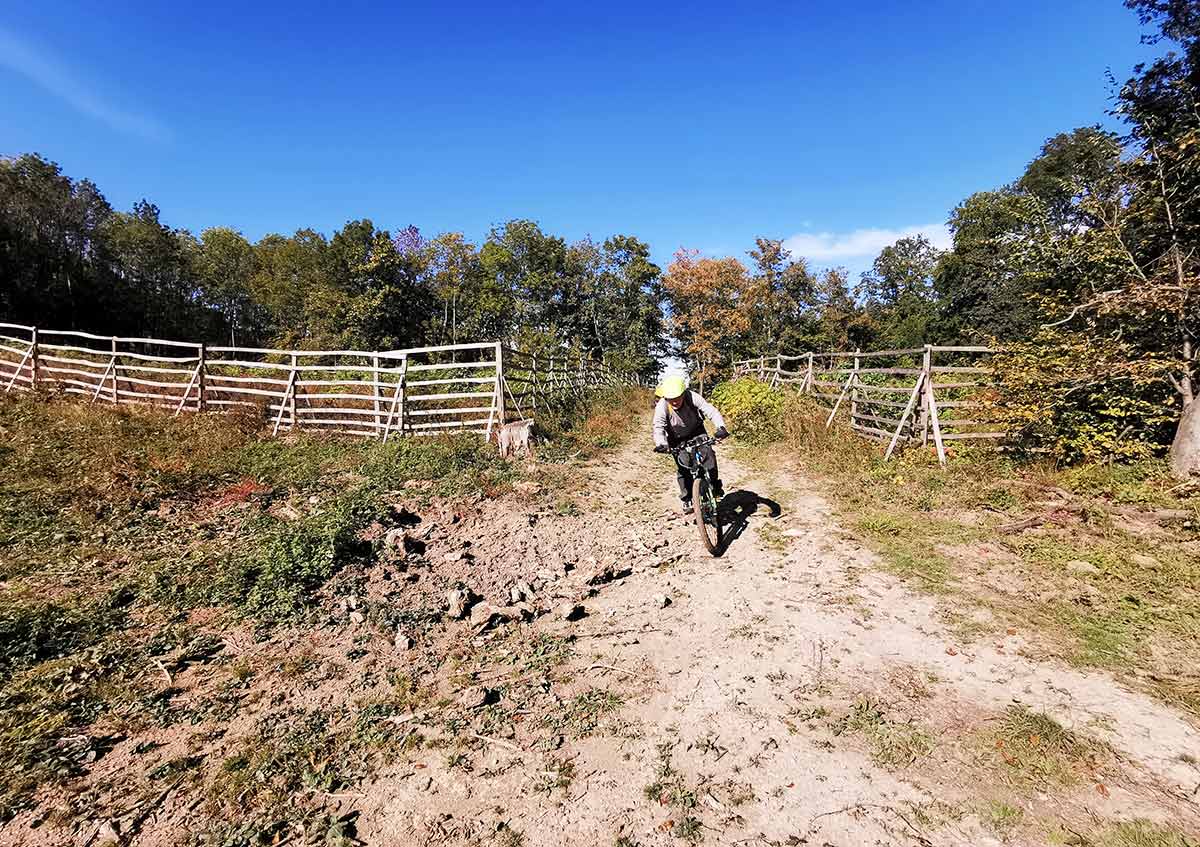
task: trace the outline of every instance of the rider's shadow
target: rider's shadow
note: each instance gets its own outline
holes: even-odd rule
[[[737,490],[727,494],[718,505],[722,524],[726,524],[721,541],[721,553],[725,552],[733,542],[737,540],[749,525],[749,519],[760,512],[764,506],[768,517],[778,518],[782,512],[780,505],[775,501],[748,490]]]

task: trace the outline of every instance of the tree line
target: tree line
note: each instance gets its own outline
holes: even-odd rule
[[[494,227],[480,246],[453,232],[427,238],[413,225],[391,233],[366,219],[351,221],[329,237],[309,228],[290,235],[269,234],[252,243],[235,229],[218,225],[195,234],[166,225],[156,205],[144,200],[127,212],[114,210],[94,183],[65,175],[59,166],[33,153],[0,160],[0,319],[54,328],[248,346],[375,350],[503,339],[539,349],[586,354],[651,378],[666,345],[659,268],[650,260],[650,246],[629,234],[570,243],[523,219]]]
[[[996,363],[999,385],[993,409],[1013,431],[1067,459],[1137,459],[1170,450],[1173,467],[1180,476],[1200,469],[1200,403],[1196,403],[1200,305],[1200,0],[1125,0],[1150,31],[1142,40],[1169,47],[1159,59],[1136,67],[1124,84],[1113,79],[1112,116],[1124,125],[1121,134],[1096,125],[1055,134],[1012,183],[967,196],[950,214],[951,248],[940,252],[923,237],[903,239],[881,251],[872,269],[853,282],[839,269],[814,273],[802,257],[790,257],[779,239],[758,238],[748,266],[733,258],[714,259],[681,250],[663,277],[676,339],[702,378],[721,378],[733,359],[775,352],[793,354],[808,350],[906,348],[925,344],[992,343],[1008,350]]]
[[[703,384],[726,376],[733,360],[764,353],[887,348],[978,342],[1002,344],[1009,352],[999,365],[997,407],[1013,430],[1047,444],[1063,459],[1138,458],[1171,449],[1176,467],[1200,469],[1200,417],[1195,400],[1200,300],[1200,0],[1124,0],[1150,30],[1143,39],[1169,48],[1114,89],[1111,115],[1123,124],[1122,134],[1094,125],[1056,134],[1009,184],[971,194],[950,212],[951,249],[941,252],[923,237],[902,239],[882,250],[870,271],[853,281],[843,268],[817,268],[770,236],[757,238],[745,261],[681,250],[663,274],[645,242],[629,235],[570,243],[527,220],[495,226],[479,246],[455,232],[427,237],[413,225],[392,233],[365,219],[349,222],[330,237],[311,229],[249,241],[235,229],[217,226],[195,234],[165,225],[156,206],[144,200],[127,212],[114,210],[92,181],[72,178],[36,154],[0,160],[0,318],[97,332],[286,347],[384,349],[499,338],[546,351],[571,349],[653,378],[668,353],[682,357]]]

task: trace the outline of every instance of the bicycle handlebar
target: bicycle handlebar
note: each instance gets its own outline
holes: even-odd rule
[[[669,453],[676,454],[695,448],[707,446],[715,446],[719,440],[706,434],[694,438],[675,447],[668,447]]]

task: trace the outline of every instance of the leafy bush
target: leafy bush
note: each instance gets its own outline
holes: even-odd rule
[[[56,659],[95,644],[111,631],[121,626],[126,618],[126,610],[103,603],[84,603],[73,605],[56,602],[29,605],[13,603],[0,605],[0,681],[5,680],[18,669],[49,660]]]
[[[784,434],[787,401],[784,394],[755,379],[744,378],[718,384],[709,397],[725,418],[727,426],[738,438],[753,444],[762,444],[780,439]]]
[[[1124,342],[1064,332],[1044,331],[1031,341],[1009,346],[1006,352],[994,358],[991,365],[998,389],[984,401],[985,408],[1022,446],[1047,450],[1059,462],[1136,461],[1162,454],[1171,439],[1173,425],[1178,416],[1177,402],[1164,374],[1169,363],[1134,356]]]
[[[386,507],[378,506],[376,498],[359,495],[341,500],[319,513],[297,523],[281,523],[271,518],[262,518],[268,525],[261,538],[228,563],[221,589],[225,602],[235,605],[263,620],[281,620],[295,615],[309,602],[313,592],[319,588],[346,563],[369,555],[371,545],[359,538],[359,532],[373,521],[382,518]]]

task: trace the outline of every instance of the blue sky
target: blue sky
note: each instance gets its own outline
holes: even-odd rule
[[[867,267],[880,246],[909,231],[938,233],[951,208],[968,193],[1013,180],[1048,135],[1106,119],[1108,67],[1121,81],[1152,49],[1140,45],[1137,18],[1117,0],[937,0],[905,3],[862,0],[855,4],[605,4],[124,3],[11,4],[0,22],[0,153],[40,152],[74,176],[92,178],[119,209],[145,197],[158,204],[167,223],[199,231],[211,225],[231,225],[252,238],[309,226],[328,232],[359,216],[394,231],[412,222],[425,232],[462,231],[478,242],[494,223],[525,216],[570,239],[629,232],[648,241],[663,264],[680,245],[743,258],[757,234],[781,237],[820,266]]]

